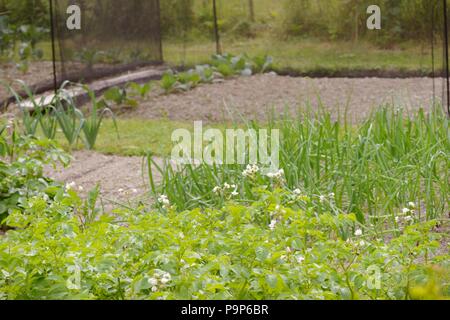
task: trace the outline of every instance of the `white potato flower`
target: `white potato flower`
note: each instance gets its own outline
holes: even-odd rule
[[[148,283],[152,286],[157,286],[158,282],[159,281],[155,278],[150,278],[149,280],[148,278]]]
[[[253,177],[256,173],[260,172],[258,171],[260,170],[258,166],[254,164],[248,164],[246,168],[242,173],[244,177]]]
[[[65,187],[66,191],[73,190],[76,188],[76,183],[73,181],[67,184],[66,185]]]
[[[170,206],[170,202],[167,196],[165,195],[160,195],[158,199],[158,202],[164,206],[165,207],[166,207]]]
[[[272,220],[270,224],[269,223],[269,228],[270,230],[274,230],[277,223],[277,222],[276,220]]]

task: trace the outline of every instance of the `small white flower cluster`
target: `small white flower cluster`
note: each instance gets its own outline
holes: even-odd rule
[[[363,231],[360,229],[356,229],[354,235],[357,237],[361,237],[363,235]],[[359,246],[363,247],[364,245],[365,247],[366,243],[365,241],[361,239],[359,242]]]
[[[7,124],[5,128],[10,136],[14,130],[14,118],[13,120],[12,118],[7,121]]]
[[[119,191],[118,192],[122,195],[124,195],[137,194],[138,192],[139,191],[135,188],[130,189],[128,190],[121,188],[117,190]]]
[[[283,169],[281,169],[276,172],[272,173],[267,173],[266,176],[271,179],[280,180],[282,180],[284,178],[284,174],[285,174]]]
[[[260,170],[260,168],[255,164],[249,164],[243,172],[242,175],[245,177],[253,178]]]
[[[292,258],[296,260],[293,260],[299,264],[302,264],[306,259],[304,255],[297,254],[293,248],[287,247],[286,250],[286,255],[282,255],[280,258],[283,260],[289,260]],[[307,248],[305,253],[307,254],[311,252],[312,250],[311,248]]]
[[[298,201],[309,202],[310,198],[305,194],[304,194],[300,188],[297,188],[292,191],[292,200],[294,201]]]
[[[398,216],[395,217],[395,220],[397,224],[401,223],[403,221],[407,223],[413,222],[414,220],[413,215],[414,217],[416,205],[414,202],[409,202],[406,207],[402,209],[402,213]]]
[[[275,229],[277,222],[277,220],[276,219],[272,219],[270,224],[269,225],[269,229],[273,231]]]
[[[350,239],[347,239],[346,243],[351,244],[353,246],[358,246],[362,247],[366,246],[366,242],[365,241],[361,239],[361,241],[360,239],[358,243],[356,240],[356,242],[349,238]]]
[[[180,260],[181,268],[182,270],[186,270],[190,268],[192,268],[198,265],[194,262],[190,264],[188,263],[183,259]]]
[[[324,203],[327,199],[328,198],[324,195],[320,195],[319,197],[319,201],[322,203]],[[332,200],[335,198],[335,194],[333,193],[329,193],[328,197],[331,201]]]
[[[151,290],[152,292],[156,292],[165,287],[171,280],[171,275],[168,273],[160,270],[156,270],[153,276],[153,277],[148,279],[148,282],[151,286]]]
[[[158,198],[158,203],[162,205],[163,208],[168,209],[170,206],[170,202],[167,196],[165,195],[160,195]]]
[[[356,237],[361,239],[348,238],[346,241],[346,243],[350,244],[355,247],[363,247],[367,245],[367,244],[364,240],[359,237],[361,237],[363,236],[363,232],[361,228],[360,230],[359,228],[355,230],[354,235]]]
[[[278,223],[282,221],[282,217],[286,212],[286,210],[281,208],[280,205],[276,205],[274,211],[273,210],[270,214],[271,218],[271,222],[269,225],[269,229],[273,231]]]
[[[223,186],[218,186],[214,187],[213,192],[213,193],[218,194],[232,190],[231,192],[231,196],[236,196],[240,194],[237,191],[237,186],[234,184],[232,184],[224,183]]]
[[[80,192],[84,190],[85,189],[81,186],[78,186],[78,189],[76,183],[73,181],[65,185],[65,189],[67,193],[68,191],[72,190],[74,191],[76,190],[80,191]]]

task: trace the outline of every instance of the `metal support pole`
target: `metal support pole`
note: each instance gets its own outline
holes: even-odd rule
[[[159,46],[160,62],[164,62],[163,50],[162,41],[162,37],[161,18],[161,10],[160,1],[158,0],[156,0],[157,12],[158,12],[157,16],[158,22],[157,21],[158,25],[159,38],[158,36],[159,42]]]
[[[447,106],[447,110],[449,117],[450,115],[450,80],[449,59],[449,42],[448,23],[447,4],[447,0],[443,0],[444,10],[444,43],[445,49],[444,47],[445,55],[445,61],[446,83],[446,88]]]
[[[222,51],[220,41],[219,27],[218,24],[217,11],[216,0],[213,0],[213,9],[214,27],[215,34],[216,48],[216,53],[218,54],[222,54]]]
[[[56,56],[55,35],[54,15],[53,6],[53,0],[49,0],[50,19],[51,31],[51,35],[52,53],[53,73],[54,87],[54,91],[56,95],[57,93],[58,88],[57,81],[56,60]]]

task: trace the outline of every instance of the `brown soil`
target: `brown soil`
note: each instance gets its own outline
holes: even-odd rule
[[[395,103],[396,107],[403,107],[410,111],[416,110],[421,107],[429,108],[433,100],[433,80],[429,78],[390,79],[384,78],[362,78],[358,79],[344,78],[300,78],[270,74],[240,77],[218,83],[202,85],[190,91],[176,94],[164,95],[156,91],[147,101],[143,101],[135,111],[127,113],[127,117],[160,118],[165,117],[175,120],[200,120],[213,122],[227,120],[237,120],[241,116],[247,119],[265,120],[272,107],[278,115],[287,108],[293,110],[308,104],[315,108],[321,105],[335,116],[347,107],[349,120],[359,121],[365,118],[371,110],[383,104]],[[436,78],[436,93],[440,96],[442,80]]]
[[[32,86],[46,81],[51,81],[53,78],[53,69],[51,61],[38,61],[34,62],[31,62],[29,68],[26,73],[21,72],[15,65],[11,63],[7,64],[0,64],[0,81],[5,81],[9,84],[12,84],[14,80],[20,79],[25,82],[28,86]],[[3,85],[0,85],[0,101],[7,99],[10,95],[9,93]],[[14,88],[18,90],[22,88],[16,84]]]

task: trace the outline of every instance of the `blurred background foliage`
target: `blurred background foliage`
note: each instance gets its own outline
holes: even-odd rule
[[[221,42],[223,52],[246,53],[253,55],[272,55],[275,59],[276,69],[303,72],[315,71],[330,74],[340,70],[411,70],[429,73],[431,69],[431,40],[433,35],[435,43],[435,63],[442,67],[443,13],[443,0],[225,0],[216,0]],[[191,66],[204,63],[216,52],[214,31],[213,0],[160,0],[160,10],[161,30],[164,60],[169,64]],[[26,61],[40,58],[51,59],[48,5],[49,0],[0,0],[0,61],[14,61],[26,71]],[[149,12],[156,9],[144,0],[112,1],[108,0],[76,0],[85,8],[84,12],[95,19],[84,19],[94,22],[103,42],[108,42],[109,51],[114,51],[114,40],[119,37],[138,41],[144,45],[149,46],[147,25],[153,22],[151,14],[137,15],[133,12]],[[375,3],[380,6],[382,13],[382,30],[369,31],[366,26],[368,6]],[[97,19],[106,19],[101,25],[103,30],[99,30]]]
[[[327,40],[353,40],[368,39],[382,46],[389,46],[397,41],[426,40],[430,39],[432,20],[434,19],[437,32],[442,29],[442,0],[376,0],[382,11],[382,31],[374,33],[367,31],[366,24],[366,10],[369,5],[373,4],[374,0],[217,0],[219,25],[222,35],[226,37],[255,37],[269,34],[278,37],[309,37]],[[180,38],[213,37],[213,25],[212,0],[160,0],[162,33],[167,38]],[[14,25],[27,25],[31,24],[42,27],[48,27],[48,0],[0,0],[0,16],[8,16],[9,22]],[[116,14],[127,15],[117,6],[113,8]],[[139,0],[131,0],[139,7]],[[111,19],[119,19],[112,14]]]

